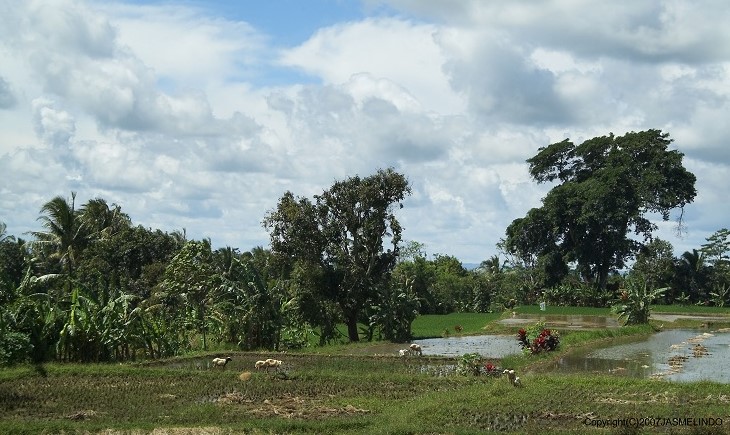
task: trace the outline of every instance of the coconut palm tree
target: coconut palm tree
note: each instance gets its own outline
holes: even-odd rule
[[[120,231],[131,226],[131,220],[128,215],[122,212],[120,206],[114,204],[110,207],[104,199],[97,198],[89,200],[86,204],[81,207],[79,217],[84,228],[87,234],[96,239],[108,238]]]
[[[7,226],[4,222],[0,222],[0,242],[4,241],[7,237],[8,238],[6,231],[7,230]]]
[[[57,261],[66,277],[67,290],[70,291],[71,283],[74,277],[76,263],[79,255],[86,245],[87,237],[78,212],[75,208],[75,201],[76,193],[72,191],[72,196],[70,204],[65,198],[58,196],[43,205],[41,209],[41,215],[38,219],[46,231],[30,233],[36,238],[35,244],[48,260]]]

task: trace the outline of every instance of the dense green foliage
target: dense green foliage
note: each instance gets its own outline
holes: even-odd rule
[[[97,362],[155,359],[204,350],[297,349],[311,345],[364,339],[403,342],[413,339],[422,314],[445,314],[443,324],[431,325],[426,337],[460,334],[485,318],[496,318],[503,312],[536,310],[540,301],[555,309],[560,306],[616,308],[631,322],[646,322],[652,303],[725,307],[730,301],[730,231],[723,228],[708,238],[706,244],[675,259],[672,245],[655,237],[644,243],[630,242],[636,259],[627,273],[602,275],[606,264],[618,267],[616,259],[629,252],[618,250],[608,263],[553,249],[541,256],[527,249],[540,227],[509,228],[514,237],[499,244],[506,259],[494,256],[468,271],[456,257],[443,254],[426,256],[423,244],[401,242],[404,231],[394,214],[411,188],[403,175],[387,169],[365,178],[353,177],[337,182],[312,201],[287,192],[263,221],[271,234],[271,250],[259,246],[243,253],[232,247],[213,249],[211,240],[188,240],[184,231],[165,232],[135,225],[119,206],[97,198],[78,204],[75,192],[70,199],[54,197],[40,208],[39,230],[30,233],[30,241],[8,234],[0,221],[0,365],[10,365],[27,361]],[[665,211],[671,203],[681,207],[693,197],[692,176],[682,170],[680,154],[667,150],[667,135],[654,131],[620,137],[597,138],[575,148],[569,141],[541,151],[531,162],[536,180],[559,178],[582,193],[587,211],[601,195],[616,196],[610,180],[632,181],[643,196],[633,198],[650,210]],[[643,172],[647,186],[624,175],[636,169],[621,156],[626,151],[655,172]],[[596,228],[593,211],[575,219],[591,225],[578,228],[564,221],[566,232]],[[652,229],[643,214],[629,214],[629,221],[645,235]],[[676,183],[661,189],[665,169],[678,176]],[[618,232],[606,239],[620,244]],[[646,292],[632,291],[633,282]],[[658,195],[649,201],[649,191]]]
[[[388,168],[366,178],[357,176],[336,182],[332,187],[316,197],[314,203],[305,198],[296,198],[288,191],[264,221],[266,227],[270,229],[272,253],[286,270],[296,270],[297,289],[301,288],[308,298],[312,298],[316,306],[335,306],[340,317],[347,326],[350,341],[359,341],[358,322],[379,326],[388,339],[405,336],[399,324],[383,324],[382,320],[404,314],[392,309],[413,304],[408,289],[388,289],[390,274],[398,257],[402,230],[393,210],[411,192],[406,177]],[[324,320],[310,312],[309,321]],[[281,279],[290,279],[286,274]],[[326,330],[329,324],[321,325]]]
[[[576,145],[567,139],[540,149],[537,155],[528,160],[531,175],[538,183],[560,181],[544,198],[542,207],[530,210],[525,217],[517,219],[507,228],[505,246],[508,251],[542,272],[541,285],[550,287],[559,282],[568,272],[568,264],[575,262],[581,277],[601,289],[606,288],[610,271],[624,268],[626,259],[634,256],[643,245],[629,236],[631,232],[649,241],[657,226],[649,220],[648,213],[659,213],[664,220],[668,220],[670,211],[691,203],[695,196],[695,176],[682,166],[683,153],[667,149],[671,141],[667,135],[658,130],[649,130],[617,137],[613,135],[597,137]]]

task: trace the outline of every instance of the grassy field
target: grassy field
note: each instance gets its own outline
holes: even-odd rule
[[[625,378],[618,375],[569,375],[547,374],[531,369],[573,348],[613,336],[653,333],[650,326],[564,333],[560,351],[550,355],[510,357],[496,363],[503,367],[516,368],[525,385],[521,388],[512,387],[504,377],[466,376],[453,371],[458,360],[432,357],[399,358],[392,355],[373,356],[368,347],[380,344],[329,347],[330,353],[233,353],[233,360],[224,370],[207,367],[212,355],[143,364],[51,364],[0,369],[0,434],[63,433],[136,434],[141,433],[208,434],[247,433],[316,433],[397,434],[420,433],[473,434],[495,431],[509,433],[730,433],[730,391],[726,384],[705,382],[687,383]],[[418,336],[440,336],[446,329],[453,335],[458,324],[464,334],[478,332],[503,314],[462,314],[445,316],[422,316],[413,325]],[[279,373],[252,370],[256,360],[273,356],[285,362]],[[343,347],[355,351],[344,355]],[[621,426],[622,422],[642,428]]]
[[[490,323],[502,317],[504,313],[454,313],[446,315],[425,315],[417,317],[412,325],[412,332],[415,338],[419,339],[462,334],[479,334],[484,332],[484,327]],[[457,330],[461,328],[460,332]]]
[[[652,305],[653,312],[660,313],[690,314],[701,315],[730,315],[730,307],[717,307],[709,306],[687,305]]]

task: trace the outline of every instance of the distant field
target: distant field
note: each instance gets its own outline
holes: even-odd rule
[[[553,314],[576,315],[612,315],[610,307],[603,308],[564,306],[555,306],[547,305],[545,311],[541,311],[539,305],[526,305],[515,307],[514,312],[525,314]],[[651,305],[652,312],[678,314],[682,313],[689,314],[696,314],[719,315],[723,314],[730,315],[730,307],[712,307],[692,305]]]
[[[426,314],[418,316],[412,324],[412,332],[414,339],[418,339],[459,335],[470,335],[500,332],[511,328],[498,326],[495,322],[501,318],[510,316],[512,311],[519,314],[541,315],[539,314],[552,315],[615,316],[609,307],[602,308],[546,305],[546,311],[541,311],[539,305],[520,305],[511,310],[507,310],[491,313],[454,313],[443,315]],[[709,315],[730,315],[730,307],[710,307],[690,305],[652,305],[652,311],[658,313]],[[344,340],[346,336],[346,328],[340,324],[339,329]],[[461,326],[461,332],[457,331],[457,326]],[[311,344],[316,344],[314,338]]]
[[[446,335],[463,334],[472,334],[483,333],[483,328],[489,323],[500,318],[503,313],[454,313],[445,315],[422,315],[417,317],[412,324],[412,333],[416,339],[423,338],[438,337]],[[457,325],[462,328],[461,332],[457,331]]]
[[[539,305],[527,305],[523,306],[514,307],[513,311],[524,314],[549,314],[572,315],[599,315],[603,316],[612,314],[610,308],[579,307],[567,306],[555,306],[547,305],[545,311],[541,311]]]
[[[714,307],[691,305],[652,305],[652,311],[659,313],[665,313],[680,314],[678,313],[695,314],[720,315],[730,315],[730,307]]]

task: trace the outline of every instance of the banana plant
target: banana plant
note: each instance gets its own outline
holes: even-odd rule
[[[653,290],[649,290],[646,281],[636,278],[626,280],[626,288],[621,291],[618,302],[612,309],[614,313],[618,314],[618,319],[623,321],[625,325],[645,324],[649,322],[651,310],[651,302],[663,296],[663,295],[669,288],[667,287]]]

